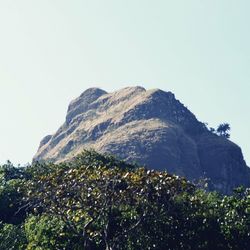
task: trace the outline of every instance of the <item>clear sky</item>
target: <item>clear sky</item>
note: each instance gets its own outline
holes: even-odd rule
[[[87,88],[95,86],[111,91],[127,86],[140,85],[146,88],[159,88],[172,91],[201,121],[208,122],[210,126],[216,126],[222,122],[229,122],[232,128],[231,139],[242,147],[246,161],[250,166],[250,97],[250,34],[249,30],[250,18],[250,0],[170,0],[21,0],[0,0],[0,163],[4,162],[8,159],[17,164],[30,162],[38,147],[40,141],[45,135],[54,133],[64,121],[68,104],[71,100],[79,95]]]

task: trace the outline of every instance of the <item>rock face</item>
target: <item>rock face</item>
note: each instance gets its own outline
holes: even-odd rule
[[[136,162],[155,169],[164,170],[186,177],[191,180],[207,177],[211,180],[211,188],[228,194],[235,187],[241,185],[250,186],[250,170],[246,165],[240,148],[235,144],[227,139],[218,136],[210,132],[203,123],[199,122],[189,110],[175,98],[174,94],[157,89],[147,91],[141,87],[129,87],[112,93],[108,93],[98,88],[92,88],[87,90],[79,97],[70,103],[65,122],[54,135],[46,136],[41,142],[37,153],[33,159],[37,161],[51,161],[58,162],[70,159],[87,147],[102,152],[110,153],[130,162]]]

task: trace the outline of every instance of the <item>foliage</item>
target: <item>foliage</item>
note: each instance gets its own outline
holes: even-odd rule
[[[58,217],[44,214],[36,216],[31,216],[26,220],[25,225],[25,230],[26,236],[28,241],[27,250],[31,249],[52,250],[61,249],[59,250],[68,249],[78,249],[73,245],[69,242],[70,237],[70,233],[65,229],[65,223],[61,220]]]
[[[0,221],[7,223],[11,223],[15,224],[20,223],[20,221],[24,220],[25,215],[23,209],[21,212],[20,208],[25,204],[22,199],[24,194],[23,195],[24,190],[23,189],[24,183],[23,179],[24,177],[23,170],[13,167],[10,163],[5,165],[0,168]]]
[[[122,160],[120,160],[113,156],[108,154],[101,154],[91,149],[89,150],[85,150],[80,154],[75,157],[72,161],[68,162],[68,164],[72,167],[85,166],[94,168],[97,167],[101,167],[112,168],[117,167],[121,169],[133,169],[137,167],[138,167],[135,162],[135,164],[130,164]]]
[[[74,249],[109,250],[119,249],[124,250],[149,249],[248,249],[250,242],[250,189],[237,188],[232,196],[223,196],[215,192],[207,192],[190,183],[186,179],[163,172],[149,170],[120,161],[111,156],[99,154],[93,151],[85,151],[72,161],[60,164],[46,163],[36,163],[25,168],[15,168],[10,164],[0,167],[0,222],[0,250],[11,249],[44,249]]]
[[[10,250],[24,250],[26,246],[27,242],[26,241],[26,237],[22,226],[18,226],[10,224],[5,224],[0,222],[0,249],[3,250],[7,249]]]
[[[228,124],[230,123],[223,123],[218,125],[217,129],[208,126],[208,123],[203,123],[203,125],[206,129],[212,133],[225,138],[228,139],[230,138],[230,133],[229,133],[231,129],[230,125]]]
[[[241,187],[236,189],[233,196],[225,196],[221,201],[220,205],[223,211],[224,216],[221,218],[221,227],[230,248],[231,249],[247,249],[250,245],[250,189],[245,190]]]
[[[106,246],[106,249],[120,248],[135,230],[156,212],[159,214],[167,209],[171,204],[171,200],[179,193],[192,190],[193,186],[184,179],[175,176],[171,176],[166,173],[161,173],[140,168],[130,171],[118,168],[97,167],[93,168],[85,165],[68,168],[62,166],[53,168],[48,175],[40,176],[35,176],[33,180],[27,183],[30,188],[28,193],[28,197],[33,206],[35,211],[42,211],[59,216],[65,223],[75,236],[82,242],[86,249],[96,247]]]
[[[216,133],[220,136],[227,138],[230,138],[230,134],[229,133],[230,129],[231,129],[229,124],[227,123],[223,123],[221,124],[220,124],[216,130]]]

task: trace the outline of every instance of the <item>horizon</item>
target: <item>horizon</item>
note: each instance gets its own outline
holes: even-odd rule
[[[185,2],[160,1],[156,4],[149,1],[134,1],[128,0],[125,5],[122,1],[83,1],[77,0],[73,2],[64,0],[34,2],[32,0],[0,2],[0,25],[2,33],[0,43],[0,109],[2,120],[0,127],[0,163],[2,164],[9,160],[15,164],[23,165],[31,161],[42,138],[48,134],[53,134],[64,123],[67,108],[70,102],[88,88],[95,86],[110,92],[129,86],[139,85],[147,89],[157,88],[174,93],[177,99],[186,106],[202,122],[207,123],[212,127],[217,127],[220,123],[227,122],[231,125],[231,140],[240,146],[248,167],[250,163],[250,146],[248,140],[250,136],[249,98],[250,88],[250,50],[249,46],[250,36],[247,31],[250,20],[248,13],[250,2],[242,0],[236,2],[225,0],[219,1],[203,1],[193,0]]]

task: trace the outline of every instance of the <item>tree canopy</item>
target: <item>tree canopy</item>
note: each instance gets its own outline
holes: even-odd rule
[[[222,136],[226,138],[230,138],[230,134],[229,133],[230,129],[231,129],[229,124],[227,123],[223,123],[221,124],[217,127],[216,132],[219,136]]]
[[[75,159],[69,162],[59,164],[47,163],[37,163],[21,169],[9,165],[0,167],[1,186],[0,193],[0,249],[84,249],[99,250],[172,249],[248,249],[250,242],[250,189],[237,188],[232,196],[224,196],[215,192],[209,192],[199,188],[185,179],[162,171],[150,170],[129,164],[107,155],[102,155],[92,151],[85,151]]]

